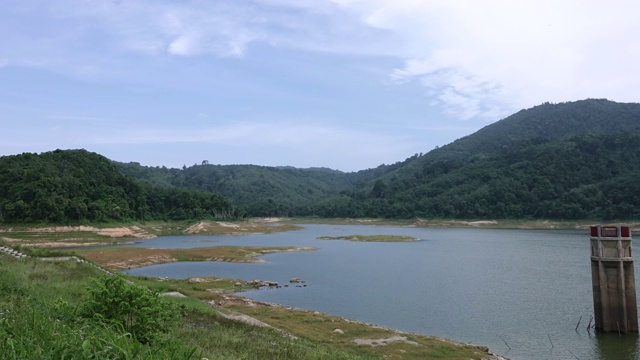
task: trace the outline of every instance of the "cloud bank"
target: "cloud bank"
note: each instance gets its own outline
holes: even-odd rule
[[[418,81],[424,85],[434,104],[442,107],[445,112],[462,119],[481,118],[495,119],[507,115],[515,110],[548,101],[557,102],[592,97],[606,97],[622,101],[638,101],[636,93],[640,83],[629,79],[631,74],[638,75],[638,61],[640,57],[640,43],[628,36],[640,30],[636,15],[640,9],[640,4],[632,1],[594,2],[558,1],[428,1],[393,0],[368,2],[354,1],[339,1],[340,5],[361,11],[365,23],[399,34],[405,41],[403,48],[404,65],[391,72],[391,78],[396,82]]]
[[[423,84],[425,101],[440,108],[449,116],[465,120],[476,118],[494,120],[521,108],[547,101],[565,101],[588,97],[606,97],[621,101],[638,101],[634,94],[639,84],[640,43],[633,38],[640,30],[636,15],[640,10],[640,2],[618,0],[609,2],[492,0],[483,1],[399,0],[268,1],[262,0],[236,2],[220,1],[164,1],[139,0],[122,2],[69,1],[41,3],[28,1],[13,12],[30,12],[60,27],[52,36],[11,35],[9,43],[35,43],[34,50],[21,51],[0,63],[43,64],[57,62],[59,66],[76,55],[74,47],[84,43],[86,51],[71,62],[97,62],[96,68],[110,66],[109,60],[97,61],[96,57],[105,53],[114,57],[130,52],[150,55],[240,57],[251,56],[251,46],[265,46],[352,55],[395,57],[402,65],[388,70],[388,76],[397,85],[413,81]]]

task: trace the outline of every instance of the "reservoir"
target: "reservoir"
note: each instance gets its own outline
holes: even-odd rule
[[[129,270],[129,274],[176,278],[207,276],[268,280],[286,284],[290,278],[302,278],[308,286],[251,291],[240,294],[252,299],[319,311],[405,331],[453,339],[461,342],[485,345],[493,352],[515,360],[560,359],[633,360],[640,359],[638,336],[596,333],[586,329],[593,312],[589,240],[589,230],[530,230],[425,228],[357,225],[314,225],[304,225],[304,230],[270,234],[231,236],[168,236],[139,242],[129,246],[168,248],[203,247],[221,245],[254,246],[312,246],[316,251],[271,254],[261,257],[269,263],[179,262]],[[405,235],[419,238],[414,242],[354,242],[343,240],[316,240],[320,237],[355,235]],[[640,246],[634,239],[634,248]]]

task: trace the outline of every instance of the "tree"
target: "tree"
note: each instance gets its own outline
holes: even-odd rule
[[[369,195],[372,198],[379,198],[383,197],[387,187],[383,180],[379,179],[377,179]]]

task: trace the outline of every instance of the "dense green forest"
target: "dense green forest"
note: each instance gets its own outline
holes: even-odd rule
[[[464,164],[446,161],[428,165],[406,177],[401,174],[393,174],[387,179],[377,179],[372,188],[360,189],[333,199],[327,199],[312,212],[326,216],[357,217],[394,217],[399,218],[424,217],[461,218],[614,219],[640,219],[640,184],[637,180],[640,175],[640,130],[610,135],[583,135],[560,141],[544,142],[537,144],[523,143],[491,157],[476,159]]]
[[[192,189],[220,194],[244,209],[252,216],[285,216],[299,214],[301,209],[311,209],[313,205],[332,195],[355,188],[388,172],[399,167],[402,163],[390,165],[382,165],[376,168],[349,173],[323,168],[298,169],[291,167],[271,167],[251,165],[214,165],[205,162],[180,169],[161,167],[146,167],[136,163],[114,163],[123,173],[159,186]]]
[[[0,158],[0,220],[5,221],[37,221],[149,219],[181,219],[214,216],[238,216],[242,214],[229,201],[252,216],[284,216],[426,218],[640,219],[640,186],[636,180],[640,173],[640,104],[627,104],[597,99],[556,104],[546,103],[517,113],[447,145],[390,165],[349,173],[323,168],[270,167],[251,165],[211,165],[207,161],[180,169],[142,166],[138,163],[111,162],[102,156],[84,151],[57,151],[40,155],[25,154]]]
[[[117,163],[118,168],[125,173],[152,183],[170,187],[189,188],[220,193],[246,209],[252,216],[286,215],[295,216],[412,218],[416,217],[471,218],[625,219],[640,218],[640,188],[632,181],[640,172],[640,134],[640,104],[627,104],[598,99],[580,101],[555,104],[546,103],[517,113],[447,145],[422,155],[417,154],[401,162],[355,173],[347,173],[326,169],[273,168],[248,165],[197,165],[175,169],[143,167],[136,163]]]
[[[123,175],[106,157],[83,150],[58,150],[40,154],[25,153],[20,155],[0,157],[0,222],[6,223],[27,222],[40,222],[63,223],[89,221],[116,221],[165,219],[176,220],[204,218],[234,218],[242,215],[241,211],[236,208],[225,198],[214,194],[183,189],[157,187]]]
[[[591,99],[582,101],[554,104],[546,103],[518,113],[485,127],[477,132],[412,160],[355,190],[345,192],[316,206],[311,212],[323,216],[355,216],[406,218],[418,217],[469,218],[627,219],[640,217],[639,189],[632,181],[640,172],[638,131],[640,127],[640,104],[628,104],[599,99]]]

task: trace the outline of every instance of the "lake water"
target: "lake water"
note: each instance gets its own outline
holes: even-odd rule
[[[253,246],[314,246],[316,251],[271,254],[261,257],[270,263],[254,264],[211,262],[183,262],[159,265],[130,270],[129,274],[180,278],[210,276],[277,281],[282,284],[295,277],[303,278],[309,286],[250,291],[241,294],[249,298],[319,311],[411,332],[449,338],[463,342],[486,345],[494,352],[514,360],[565,359],[631,360],[640,359],[638,335],[596,334],[585,329],[593,311],[588,230],[519,230],[418,228],[381,226],[321,225],[303,225],[305,230],[261,235],[225,236],[169,236],[140,242],[130,246],[178,248],[224,245]],[[315,240],[320,236],[340,236],[353,234],[372,235],[382,234],[415,236],[420,241],[405,243],[376,243]],[[574,330],[581,316],[582,320],[578,330]]]

